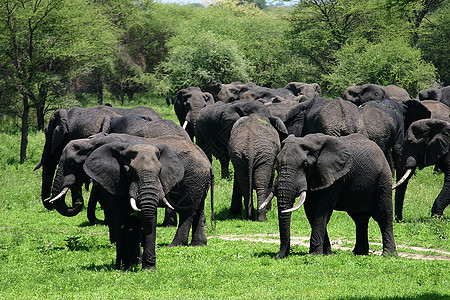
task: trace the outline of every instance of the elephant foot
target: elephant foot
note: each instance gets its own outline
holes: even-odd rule
[[[265,214],[264,215],[260,214],[259,216],[258,214],[258,221],[261,222],[266,222],[267,220],[267,218]]]
[[[153,271],[157,271],[157,269],[156,265],[150,265],[144,266],[143,264],[142,269],[144,270]]]
[[[190,246],[206,246],[207,244],[207,242],[205,241],[192,241]]]
[[[331,250],[326,250],[326,252],[325,250],[323,254],[326,255],[334,255],[337,253]]]
[[[288,256],[290,251],[288,250],[280,250],[278,254],[277,254],[275,258],[278,259],[282,259]]]
[[[167,246],[170,247],[185,246],[189,245],[188,244],[186,240],[186,242],[183,242],[178,240],[174,240]]]
[[[391,251],[393,250],[391,250],[383,249],[382,256],[398,256],[398,254],[396,250]]]
[[[366,250],[355,249],[357,248],[353,249],[353,251],[352,251],[354,255],[367,255],[370,253],[368,252],[370,251]]]
[[[238,208],[230,208],[230,210],[229,211],[230,215],[236,216],[240,216],[241,214],[241,209],[240,207]]]

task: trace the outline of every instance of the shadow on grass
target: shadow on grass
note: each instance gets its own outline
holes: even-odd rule
[[[215,211],[214,216],[216,221],[217,220],[242,220],[244,219],[242,211],[240,215],[231,215],[228,208],[224,208],[219,211]]]
[[[115,267],[115,262],[110,262],[112,263],[108,263],[98,264],[91,263],[88,265],[80,267],[85,270],[92,271],[112,271],[116,270]]]
[[[427,217],[413,218],[400,221],[397,223],[423,223],[440,222],[449,222],[450,220],[450,218],[441,216],[439,217],[436,216],[432,217]]]

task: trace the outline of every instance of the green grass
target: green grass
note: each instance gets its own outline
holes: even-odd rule
[[[18,164],[20,136],[0,132],[0,299],[45,299],[49,298],[106,299],[207,299],[285,299],[289,298],[338,299],[448,299],[450,295],[450,261],[384,257],[374,255],[355,257],[350,251],[334,248],[338,254],[331,256],[309,256],[307,246],[293,245],[291,256],[281,260],[273,259],[279,249],[278,238],[271,238],[275,243],[248,241],[231,241],[220,238],[226,235],[252,236],[279,233],[276,208],[268,213],[268,222],[262,223],[233,218],[228,215],[233,182],[220,179],[220,165],[214,160],[215,180],[215,213],[217,220],[214,227],[208,222],[207,234],[209,238],[207,247],[168,247],[176,229],[157,227],[157,272],[141,271],[139,267],[131,271],[114,270],[115,246],[110,244],[106,226],[88,224],[85,211],[72,218],[64,217],[53,211],[48,211],[42,206],[40,198],[41,170],[33,172],[34,166],[39,162],[44,140],[43,133],[30,133],[27,163]],[[444,219],[429,219],[431,205],[441,188],[443,175],[434,173],[431,167],[416,173],[411,181],[406,196],[403,223],[394,223],[394,232],[397,244],[408,247],[414,246],[450,252],[450,209],[445,210]],[[344,240],[342,246],[353,247],[355,226],[346,213],[334,211],[328,227],[331,240]],[[291,236],[309,236],[311,230],[302,209],[293,214]],[[164,100],[151,98],[150,105],[166,117],[175,120],[172,107],[166,106]],[[370,242],[381,243],[381,237],[377,224],[371,220],[369,228]],[[425,252],[399,247],[399,252],[438,255],[434,252]],[[159,223],[162,222],[163,210],[159,209]],[[371,250],[380,250],[381,246],[371,245]],[[146,104],[141,98],[135,105]],[[210,206],[207,202],[206,211],[210,216]],[[98,209],[96,214],[101,215],[102,211]]]

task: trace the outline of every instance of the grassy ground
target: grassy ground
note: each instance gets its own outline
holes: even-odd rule
[[[31,133],[28,150],[28,162],[18,164],[19,135],[0,133],[0,299],[65,298],[90,299],[94,298],[135,299],[149,298],[168,299],[203,299],[207,298],[226,299],[284,299],[288,298],[339,299],[448,299],[450,295],[450,261],[417,259],[398,257],[382,257],[374,254],[358,257],[341,247],[352,247],[354,240],[354,225],[346,213],[334,212],[328,227],[330,240],[342,242],[333,246],[337,255],[315,257],[308,255],[308,247],[300,244],[292,246],[292,255],[282,260],[273,259],[279,249],[277,212],[274,208],[268,215],[269,222],[261,223],[228,216],[232,186],[232,182],[215,177],[215,213],[217,220],[215,227],[208,223],[207,234],[209,238],[207,247],[168,247],[176,229],[157,227],[157,272],[142,272],[139,267],[131,271],[114,271],[115,246],[110,244],[106,226],[88,224],[85,211],[72,218],[64,217],[53,211],[48,211],[42,206],[40,198],[40,171],[31,171],[40,159],[44,138],[43,133]],[[443,175],[434,173],[432,168],[425,168],[411,180],[405,201],[404,222],[394,224],[394,232],[400,253],[428,254],[448,259],[450,251],[450,208],[445,211],[444,219],[429,219],[432,204],[442,185]],[[310,229],[303,210],[293,213],[292,236],[309,237]],[[369,231],[371,250],[380,250],[381,236],[376,223],[371,220]],[[165,117],[175,120],[172,107],[167,107],[162,100],[152,100],[151,105]],[[264,241],[246,240],[256,236],[264,236]],[[230,235],[237,235],[240,240],[225,240]],[[214,161],[215,174],[220,174],[218,163]],[[159,223],[162,222],[163,211],[159,210]],[[209,218],[211,208],[207,203],[206,210]],[[413,246],[431,249],[426,252]],[[96,213],[101,216],[102,212],[99,208]]]

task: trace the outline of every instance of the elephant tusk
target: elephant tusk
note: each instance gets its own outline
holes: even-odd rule
[[[186,119],[183,125],[183,129],[185,129],[185,131],[188,124],[188,122]]]
[[[394,190],[395,189],[406,181],[410,175],[412,171],[412,169],[407,169],[405,173],[401,179],[394,185],[393,185],[392,189]]]
[[[166,207],[167,205],[170,209],[175,210],[174,208],[168,201],[164,196],[162,200],[163,200],[163,201],[166,205]]]
[[[298,209],[302,206],[306,199],[306,191],[304,191],[300,194],[300,198],[298,204],[290,209],[288,209],[281,211],[281,213],[285,213],[292,212]]]
[[[62,197],[68,192],[69,188],[70,187],[65,187],[57,196],[52,199],[51,199],[48,198],[43,201],[49,201],[47,202],[52,203],[58,200]]]
[[[274,196],[273,191],[271,191],[267,198],[265,200],[260,206],[258,209],[260,210],[264,209],[273,198]]]
[[[139,212],[142,210],[137,207],[137,205],[136,200],[132,197],[130,199],[130,204],[133,210],[137,212]]]
[[[42,161],[42,159],[35,167],[33,170],[34,171],[38,170],[43,164]]]

